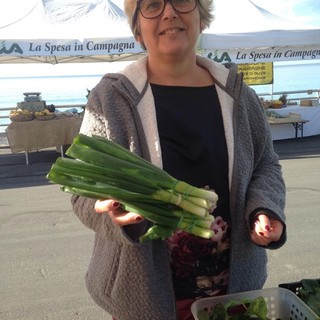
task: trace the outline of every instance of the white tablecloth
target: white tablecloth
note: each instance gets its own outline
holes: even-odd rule
[[[309,120],[310,121],[304,124],[303,133],[303,137],[309,136],[320,135],[320,106],[307,107],[295,106],[289,106],[279,109],[269,109],[267,110],[276,112],[281,115],[285,116],[291,113],[301,114],[301,118],[305,120]],[[271,132],[273,140],[278,140],[294,138],[295,136],[295,131],[294,127],[290,124],[282,124],[274,126],[276,125],[271,126]],[[299,136],[300,138],[300,131]]]

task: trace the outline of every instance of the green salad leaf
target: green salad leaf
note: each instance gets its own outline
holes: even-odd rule
[[[301,300],[306,304],[320,317],[320,279],[303,279],[301,282],[302,286],[298,292],[298,295]]]
[[[258,298],[249,299],[249,298],[237,300],[232,300],[225,304],[220,303],[213,306],[210,311],[208,310],[200,310],[197,315],[199,320],[247,320],[251,319],[268,320],[269,318],[267,317],[268,311],[267,303],[263,297],[256,297]]]

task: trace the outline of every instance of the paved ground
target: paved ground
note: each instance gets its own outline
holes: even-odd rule
[[[81,320],[112,319],[107,314],[93,303],[86,290],[84,283],[84,276],[89,262],[93,241],[93,233],[84,227],[73,214],[70,206],[69,195],[62,193],[57,186],[48,184],[44,177],[59,154],[52,150],[34,152],[29,155],[30,164],[26,166],[24,154],[12,154],[7,147],[0,147],[0,280],[0,320]],[[319,245],[320,235],[318,227],[320,211],[320,136],[298,140],[275,141],[275,149],[281,158],[287,190],[288,243],[282,249],[269,252],[269,279],[264,287],[275,287],[280,283],[294,282],[304,278],[320,278],[320,264]]]
[[[84,278],[89,261],[93,243],[93,233],[82,225],[72,212],[69,195],[61,192],[56,185],[51,185],[46,181],[45,177],[55,159],[59,156],[53,149],[29,154],[30,164],[26,166],[24,154],[11,154],[9,149],[0,147],[0,276],[0,320],[111,320],[111,317],[93,302],[86,290],[84,282]]]

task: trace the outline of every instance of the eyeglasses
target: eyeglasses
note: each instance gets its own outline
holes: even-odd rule
[[[137,8],[136,13],[139,9],[142,16],[147,19],[152,19],[157,17],[161,15],[163,12],[165,8],[167,2],[171,2],[170,3],[175,11],[179,13],[190,13],[196,8],[198,0],[139,0],[137,4]]]

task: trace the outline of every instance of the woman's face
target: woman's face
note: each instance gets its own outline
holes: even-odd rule
[[[140,34],[138,37],[138,41],[144,44],[148,52],[149,56],[161,58],[165,57],[179,59],[190,54],[195,54],[195,48],[200,32],[200,18],[199,11],[197,7],[192,12],[186,13],[182,13],[176,12],[168,0],[162,14],[158,17],[151,19],[147,19],[142,16],[140,12],[138,14],[138,21],[140,28]]]

